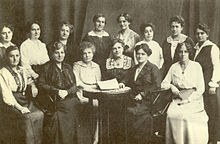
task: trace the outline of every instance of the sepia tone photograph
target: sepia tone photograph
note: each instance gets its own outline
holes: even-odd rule
[[[0,144],[220,144],[220,48],[220,0],[0,0]]]

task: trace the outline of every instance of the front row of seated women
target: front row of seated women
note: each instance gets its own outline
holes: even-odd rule
[[[87,106],[81,106],[89,100],[83,96],[82,88],[88,87],[97,88],[97,81],[101,80],[100,66],[92,61],[95,50],[95,46],[88,42],[83,42],[80,47],[83,60],[75,63],[73,70],[69,65],[64,63],[65,53],[65,46],[57,41],[51,51],[50,61],[44,64],[37,83],[39,90],[38,98],[42,100],[37,104],[44,108],[44,115],[32,102],[31,94],[25,94],[26,83],[30,85],[32,96],[36,91],[32,80],[25,77],[25,71],[19,66],[20,58],[19,49],[15,46],[10,46],[6,52],[8,63],[0,72],[0,88],[4,103],[8,105],[7,113],[10,114],[9,110],[17,112],[16,113],[24,124],[24,131],[26,135],[23,136],[20,143],[41,143],[42,133],[45,137],[44,142],[49,143],[62,144],[79,143],[98,143],[98,124],[95,131],[88,129],[90,125],[88,120],[89,116],[87,115],[88,109],[83,109]],[[200,65],[196,62],[190,60],[191,48],[187,43],[178,44],[177,50],[179,61],[172,65],[161,86],[161,75],[157,66],[148,61],[148,57],[153,53],[147,44],[143,43],[135,47],[136,57],[138,64],[134,66],[131,58],[123,55],[123,42],[117,40],[113,43],[111,57],[106,60],[106,68],[111,78],[117,78],[120,83],[120,87],[129,86],[133,91],[129,94],[127,113],[128,111],[128,142],[132,144],[135,143],[143,144],[150,143],[153,132],[153,119],[150,112],[151,99],[150,96],[151,92],[160,88],[160,87],[168,89],[170,88],[173,94],[173,100],[168,110],[168,114],[166,124],[166,143],[187,143],[192,144],[196,143],[205,144],[208,142],[208,130],[207,123],[208,119],[204,107],[202,95],[204,91],[204,83],[202,70]],[[189,91],[188,98],[182,98],[180,94],[182,90]],[[10,137],[3,140],[13,140],[11,138],[17,135],[6,135]],[[42,124],[44,116],[44,126]],[[14,123],[18,122],[13,120]]]

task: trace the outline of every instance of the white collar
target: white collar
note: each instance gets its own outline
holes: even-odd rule
[[[182,34],[181,33],[178,41],[178,43],[181,43],[185,41],[187,37],[186,35]],[[168,38],[167,36],[167,42],[169,43],[173,43],[171,42],[175,41],[170,35]]]
[[[0,43],[0,47],[5,47],[6,48],[1,42]],[[10,46],[14,46],[16,45],[11,42],[10,43]]]
[[[100,38],[105,36],[109,36],[109,34],[105,31],[103,30],[101,34],[98,34],[94,32],[94,30],[91,31],[87,34],[90,36],[95,36],[100,37]]]
[[[87,65],[82,61],[79,61],[77,62],[80,66],[87,67],[89,66]],[[91,64],[91,68],[95,68],[99,66],[94,62],[92,60]]]
[[[201,49],[206,46],[211,45],[216,45],[214,43],[209,40],[206,40],[199,48],[199,43],[196,43],[195,47],[193,48],[197,50]]]

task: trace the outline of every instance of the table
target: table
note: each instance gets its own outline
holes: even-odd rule
[[[98,116],[99,120],[99,140],[100,144],[104,144],[121,143],[119,144],[127,143],[127,136],[126,138],[127,130],[127,121],[126,116],[127,102],[127,98],[131,90],[129,87],[126,87],[121,89],[108,90],[90,89],[92,88],[83,89],[84,95],[85,97],[89,98],[89,102],[92,110],[93,108],[93,99],[98,99],[99,101],[99,112]],[[117,129],[114,129],[116,125],[123,123],[122,129],[119,130],[122,131],[122,135],[120,138],[116,138],[117,135],[118,137]],[[121,108],[121,113],[118,113],[117,109],[117,105]],[[122,139],[123,142],[117,142],[117,140],[115,139]],[[91,117],[92,121],[95,118],[93,118],[95,114]],[[118,102],[122,102],[119,105],[118,104]],[[119,115],[118,114],[122,116],[118,117],[117,116]]]

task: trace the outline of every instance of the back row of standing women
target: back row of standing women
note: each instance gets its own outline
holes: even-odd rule
[[[104,15],[100,14],[95,15],[93,19],[94,26],[94,30],[90,31],[82,40],[90,42],[95,46],[96,50],[93,59],[100,67],[103,79],[117,78],[118,81],[126,83],[126,77],[129,68],[133,67],[133,62],[138,65],[135,68],[135,79],[136,83],[132,83],[133,89],[138,89],[134,95],[136,100],[142,100],[145,94],[140,93],[151,87],[145,85],[141,91],[138,86],[143,84],[137,82],[137,77],[142,70],[144,65],[139,65],[141,52],[138,50],[143,49],[143,53],[149,55],[148,60],[159,68],[165,77],[172,64],[176,63],[179,59],[179,52],[176,47],[181,43],[186,43],[193,47],[192,52],[189,56],[190,59],[198,62],[202,68],[205,84],[205,91],[203,95],[205,110],[209,117],[208,125],[209,131],[209,142],[213,142],[220,139],[219,133],[216,129],[217,103],[216,89],[218,85],[219,78],[217,74],[219,69],[219,48],[208,39],[210,30],[206,24],[199,24],[195,30],[196,37],[198,41],[195,46],[191,38],[183,34],[184,22],[183,18],[179,16],[171,17],[170,24],[171,36],[167,37],[161,47],[157,42],[153,40],[153,35],[155,29],[153,23],[148,23],[140,25],[141,37],[129,28],[132,20],[129,14],[125,13],[118,16],[117,20],[120,25],[121,29],[115,37],[123,42],[117,40],[113,42],[110,36],[104,29],[106,23],[106,19]],[[42,69],[42,65],[49,61],[49,59],[55,59],[56,62],[62,61],[60,54],[62,54],[58,47],[60,43],[66,46],[64,61],[71,65],[78,59],[79,55],[83,55],[79,53],[74,44],[69,42],[68,38],[72,30],[72,26],[67,23],[62,23],[59,28],[59,38],[47,46],[39,40],[40,34],[40,25],[36,22],[32,22],[29,27],[29,38],[22,43],[20,47],[21,60],[21,64],[27,72],[27,76],[31,84],[31,93],[36,96],[38,92],[33,81],[39,81],[39,93],[45,93],[49,95],[57,93],[61,97],[65,98],[66,96],[70,98],[76,91],[76,86],[73,85],[75,76],[73,75],[69,66],[63,66],[60,71],[53,63],[47,64]],[[65,116],[60,107],[72,113],[76,107],[68,108],[71,102],[66,99],[66,102],[60,101],[56,108],[58,117],[51,116],[46,118],[49,124],[56,122],[57,124],[54,128],[50,138],[57,142],[69,143],[74,140],[69,138],[73,135],[75,137],[74,130],[69,130],[69,134],[64,134],[66,129],[77,127],[73,124],[78,122],[73,115],[67,113]],[[7,48],[14,45],[11,41],[13,33],[13,28],[9,25],[1,25],[1,32],[0,55],[0,61],[1,67],[6,65]],[[167,143],[186,143],[186,141],[194,141],[183,139],[184,135],[180,138],[174,139],[179,133],[173,133],[167,125]],[[23,113],[30,112],[24,107],[16,107],[15,103],[5,100],[4,94],[2,94],[4,102],[9,105],[12,105]],[[9,68],[6,70],[1,70],[1,77],[5,78],[4,74],[9,71],[16,80],[18,76],[14,76],[14,71]],[[57,126],[68,119],[74,122],[70,125]],[[47,96],[52,102],[56,101],[54,97]],[[147,45],[151,51],[150,53],[143,45]],[[98,76],[94,81],[99,81],[102,76]],[[19,87],[15,87],[12,92],[17,91]],[[76,63],[82,67],[84,63]],[[76,75],[76,79],[83,78]],[[54,111],[54,107],[47,113]],[[191,132],[186,125],[187,132]],[[39,79],[39,73],[43,71]],[[20,103],[22,106],[28,103]],[[2,92],[4,88],[1,83]],[[176,126],[175,129],[182,129]],[[146,81],[152,81],[147,78]],[[184,74],[185,69],[181,72]],[[25,90],[21,90],[20,93],[20,94]],[[133,49],[137,46],[137,50]],[[149,65],[146,70],[148,72]],[[98,71],[94,72],[98,75]],[[12,85],[9,81],[8,85]],[[169,123],[173,123],[172,119]],[[157,73],[152,71],[152,74]],[[13,84],[18,86],[18,83]],[[15,100],[19,101],[19,98]],[[58,129],[59,133],[56,133]],[[59,137],[63,137],[61,140]]]

